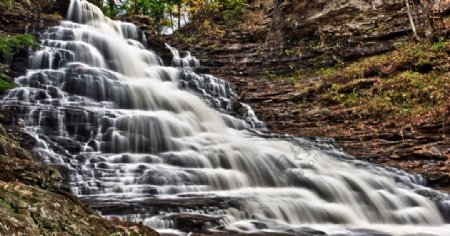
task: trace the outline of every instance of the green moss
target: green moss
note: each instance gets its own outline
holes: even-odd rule
[[[316,73],[316,75],[322,77],[326,79],[327,78],[328,78],[332,77],[336,75],[336,69],[334,68],[329,67],[327,68],[320,68]]]
[[[362,100],[360,95],[355,91],[351,92],[353,93],[347,94],[339,93],[332,98],[337,102],[339,102],[341,106],[345,107],[349,107],[357,105],[362,103]]]
[[[9,209],[13,211],[14,211],[14,208],[7,202],[0,198],[0,207]]]
[[[217,44],[212,44],[207,47],[209,50],[214,50],[220,47],[219,46],[218,44]]]
[[[449,56],[450,52],[450,41],[445,40],[433,43],[404,43],[395,50],[381,55],[373,56],[339,67],[327,68],[321,68],[308,75],[321,77],[322,79],[314,82],[317,86],[305,84],[297,86],[301,91],[307,88],[315,90],[307,93],[315,95],[309,100],[317,105],[324,106],[336,105],[342,108],[351,108],[353,112],[361,117],[368,117],[380,119],[390,119],[390,118],[424,114],[445,106],[447,98],[450,97],[450,82],[449,78],[450,68]],[[364,86],[354,86],[360,82]]]
[[[382,120],[394,118],[417,116],[438,110],[445,110],[450,96],[450,60],[450,40],[442,39],[434,43],[429,42],[411,43],[405,42],[396,45],[396,50],[379,55],[364,58],[358,61],[333,67],[320,68],[315,70],[295,71],[290,75],[276,75],[270,72],[266,72],[265,77],[272,80],[293,80],[299,94],[306,94],[308,99],[299,102],[299,107],[303,109],[334,106],[348,109],[361,118],[374,118]],[[321,79],[308,79],[313,77],[320,77]]]
[[[0,58],[6,59],[10,57],[21,49],[28,48],[33,47],[31,48],[36,48],[39,46],[36,42],[34,36],[27,34],[16,34],[18,35],[8,36],[0,36]]]
[[[294,56],[295,55],[295,51],[291,49],[285,49],[283,52],[284,55],[289,56],[287,57]]]
[[[10,77],[7,75],[0,72],[0,80],[10,80]]]
[[[2,73],[0,73],[0,91],[3,91],[11,89],[15,87],[15,85],[13,81],[12,83],[10,77]]]
[[[448,44],[448,42],[446,42],[441,39],[442,40],[438,40],[440,41],[434,43],[431,48],[434,51],[438,51],[444,49]]]

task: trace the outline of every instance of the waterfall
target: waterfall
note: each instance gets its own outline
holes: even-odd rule
[[[198,60],[187,53],[182,58],[175,48],[169,47],[174,57],[173,67],[165,66],[160,58],[147,47],[145,35],[133,24],[107,19],[98,8],[84,0],[72,0],[67,21],[49,29],[41,36],[42,48],[32,56],[27,74],[16,79],[18,86],[6,95],[1,104],[2,108],[14,110],[24,129],[38,140],[35,150],[43,160],[60,170],[72,192],[84,202],[106,216],[116,216],[135,221],[141,221],[162,233],[169,232],[184,235],[191,231],[259,232],[270,235],[276,232],[295,235],[305,235],[322,232],[332,235],[412,235],[449,235],[450,198],[445,194],[426,188],[421,177],[390,168],[384,168],[354,159],[330,145],[295,137],[266,134],[263,122],[259,121],[249,106],[235,102],[236,94],[228,83],[210,75],[196,74],[192,67],[198,66]],[[231,116],[236,105],[243,109],[241,118]]]

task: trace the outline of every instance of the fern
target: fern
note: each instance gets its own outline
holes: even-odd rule
[[[31,35],[27,34],[16,34],[18,35],[8,36],[0,36],[0,58],[5,59],[6,59],[10,57],[15,53],[17,53],[20,49],[29,48],[36,48],[40,46],[36,43],[36,42],[35,38]]]
[[[11,82],[11,78],[8,76],[0,72],[0,91],[3,91],[11,89],[15,87],[15,86],[14,82]]]

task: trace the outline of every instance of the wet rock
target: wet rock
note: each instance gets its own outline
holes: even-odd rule
[[[174,222],[175,229],[176,228],[186,232],[190,232],[191,231],[196,232],[204,230],[215,226],[219,226],[220,224],[221,217],[217,217],[198,214],[194,214],[183,213],[179,214],[175,214],[170,217]]]
[[[302,236],[325,236],[326,234],[325,232],[321,231],[306,227],[301,227],[303,228],[297,229],[295,231],[295,235]]]
[[[385,233],[374,230],[362,229],[354,229],[352,230],[351,231],[351,235],[358,236],[392,236],[389,234]]]
[[[61,137],[55,137],[52,139],[64,148],[64,150],[66,150],[70,153],[77,153],[81,152],[83,144],[72,139]]]

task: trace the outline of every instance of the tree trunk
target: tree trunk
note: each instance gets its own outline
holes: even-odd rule
[[[181,6],[182,8],[181,4],[179,4],[177,5],[178,11],[178,32],[181,28]]]
[[[172,10],[170,10],[169,13],[171,23],[171,27],[173,33],[174,31],[174,22],[173,17]]]
[[[108,0],[109,6],[109,10],[112,17],[113,15],[113,14],[115,7],[115,0]]]
[[[409,3],[409,0],[405,0],[405,2],[407,9],[408,16],[411,26],[413,33],[414,38],[418,41],[420,41],[420,39],[418,35],[417,34],[416,28],[414,22],[413,18],[412,17],[411,11]]]

